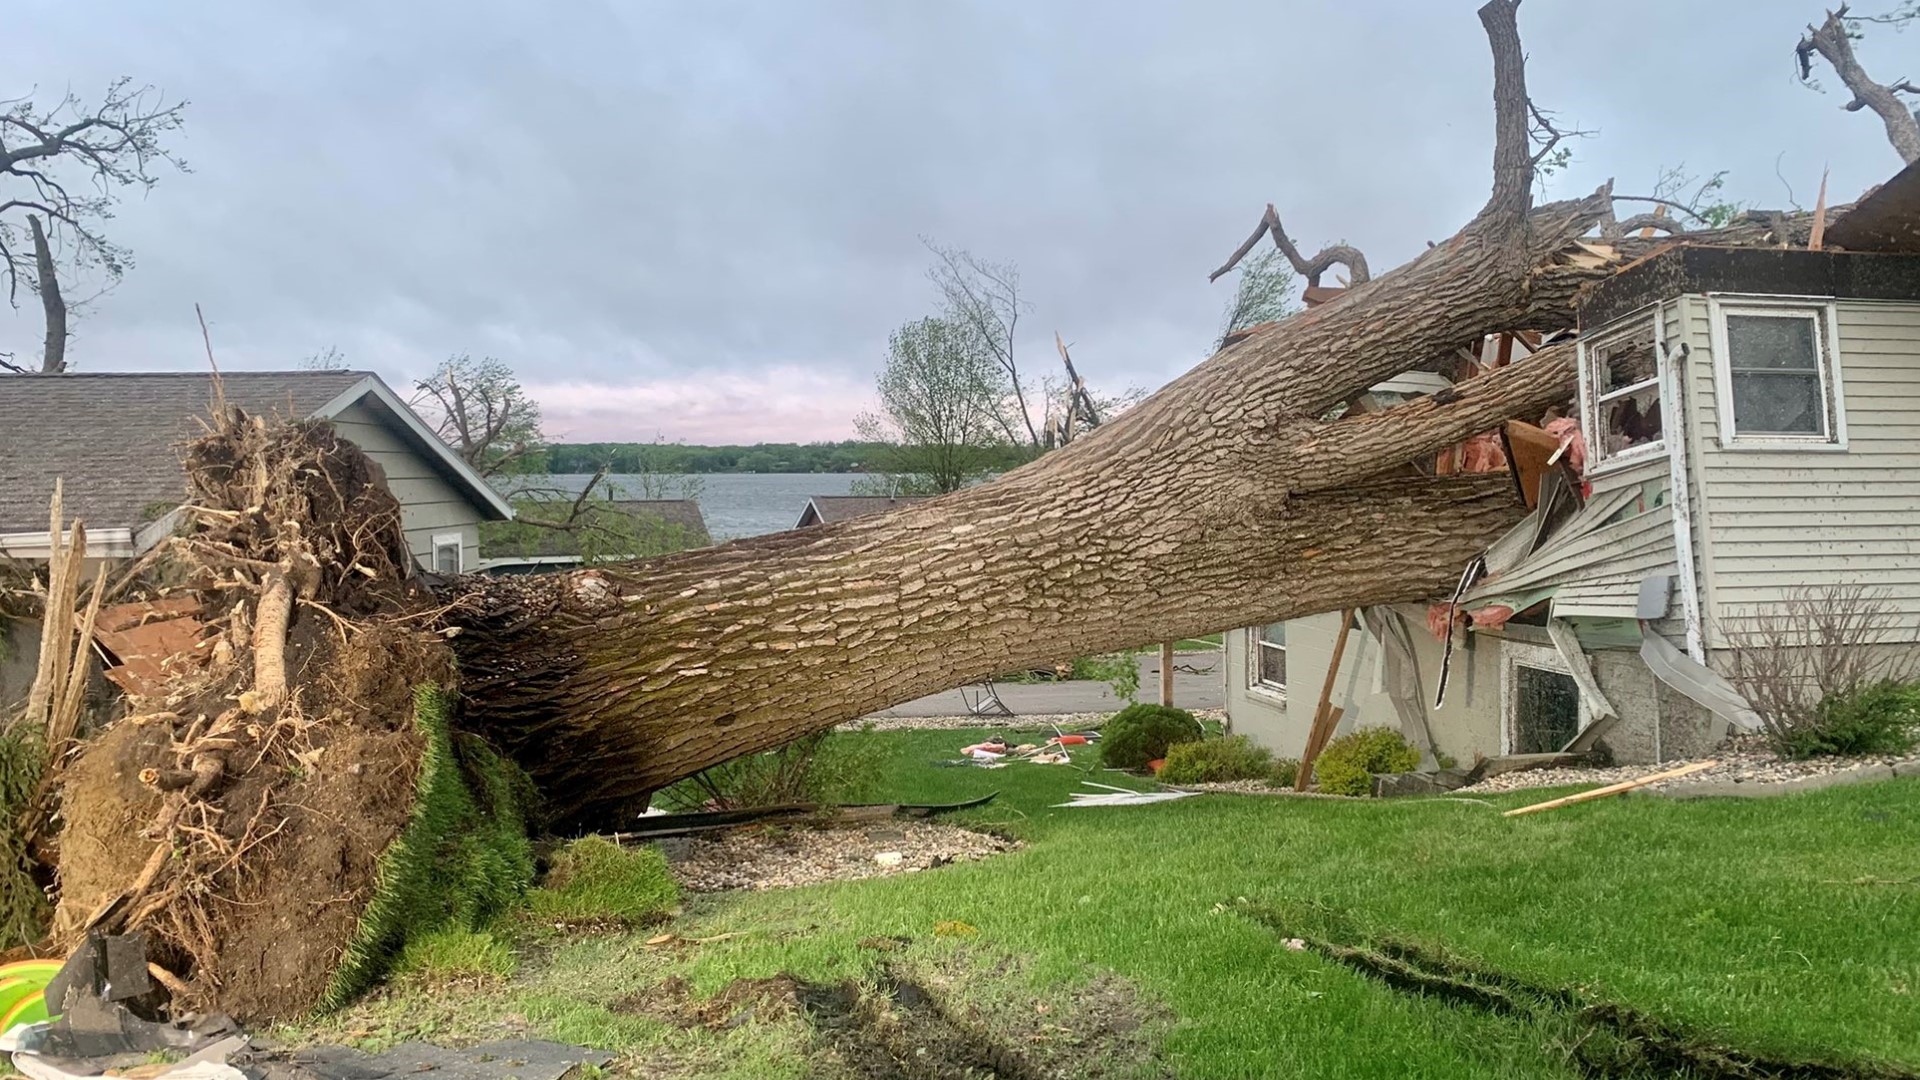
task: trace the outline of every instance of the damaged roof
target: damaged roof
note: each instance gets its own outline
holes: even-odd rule
[[[0,533],[45,532],[55,478],[63,479],[66,514],[94,528],[138,528],[176,508],[187,496],[179,446],[202,432],[212,406],[212,377],[201,372],[29,374],[0,377]],[[226,372],[220,377],[227,400],[254,415],[325,419],[371,394],[380,400],[382,415],[406,430],[407,440],[491,519],[511,516],[503,500],[439,441],[375,374],[363,371],[299,371]]]

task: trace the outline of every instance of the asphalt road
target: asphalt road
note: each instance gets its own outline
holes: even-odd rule
[[[1115,711],[1123,704],[1105,683],[1085,681],[1037,683],[995,683],[1001,700],[1017,715],[1086,713]],[[1185,709],[1208,709],[1224,707],[1224,650],[1176,654],[1174,704]],[[968,715],[970,702],[979,700],[982,689],[977,685],[935,694],[890,708],[874,715],[898,717],[939,717]],[[1140,701],[1157,702],[1159,687],[1159,653],[1141,654]]]

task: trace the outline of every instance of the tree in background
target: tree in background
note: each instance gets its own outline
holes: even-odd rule
[[[121,190],[132,186],[144,194],[156,184],[161,165],[186,172],[185,163],[165,148],[163,139],[182,125],[185,101],[170,103],[151,86],[136,87],[125,77],[111,83],[98,103],[90,106],[70,91],[49,107],[37,104],[32,95],[0,102],[0,272],[5,274],[9,301],[17,307],[22,283],[41,297],[47,325],[41,372],[65,371],[70,307],[62,292],[57,263],[64,259],[69,275],[94,270],[102,275],[101,292],[115,284],[133,263],[131,253],[104,237],[100,224],[111,217]],[[25,366],[0,360],[0,365],[16,372],[28,370]]]
[[[1020,368],[1016,342],[1016,327],[1027,305],[1021,298],[1018,266],[984,260],[961,248],[943,247],[923,237],[923,242],[937,259],[927,274],[944,302],[942,318],[970,338],[971,346],[998,366],[1003,378],[1003,397],[993,417],[1008,443],[1041,448],[1044,442],[1028,400],[1028,386]]]
[[[860,416],[856,423],[862,437],[888,444],[875,464],[877,474],[863,489],[886,494],[940,494],[955,491],[988,472],[994,463],[993,450],[1006,444],[1008,429],[1001,405],[1009,396],[1007,371],[970,327],[949,318],[924,318],[905,324],[890,336],[887,361],[876,383],[882,412]]]
[[[461,353],[443,362],[431,375],[416,382],[412,405],[433,424],[437,434],[484,478],[527,471],[544,444],[538,403],[525,393],[511,367],[491,356],[477,361]]]

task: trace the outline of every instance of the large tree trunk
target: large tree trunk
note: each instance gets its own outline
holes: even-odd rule
[[[1495,192],[1484,210],[1456,236],[1334,301],[1238,340],[1130,411],[1004,478],[883,516],[574,574],[475,582],[456,618],[469,720],[531,769],[564,827],[616,822],[654,790],[701,769],[923,694],[1027,665],[1325,611],[1444,595],[1466,562],[1524,512],[1508,476],[1422,477],[1405,464],[1515,416],[1532,418],[1574,392],[1574,346],[1556,346],[1453,391],[1378,414],[1327,423],[1329,410],[1376,383],[1499,331],[1569,327],[1578,288],[1614,272],[1628,254],[1573,243],[1612,213],[1608,193],[1530,210],[1529,112],[1512,0],[1494,0],[1480,11],[1495,53]]]

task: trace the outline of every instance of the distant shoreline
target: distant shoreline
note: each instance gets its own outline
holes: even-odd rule
[[[530,463],[529,473],[553,475],[592,474],[603,467],[616,474],[724,475],[729,474],[797,475],[816,474],[864,474],[876,471],[870,463],[885,459],[887,444],[863,441],[811,443],[766,443],[734,445],[622,442],[549,444]],[[987,472],[1005,471],[1025,462],[1029,455],[1025,447],[1004,446],[988,452]]]

